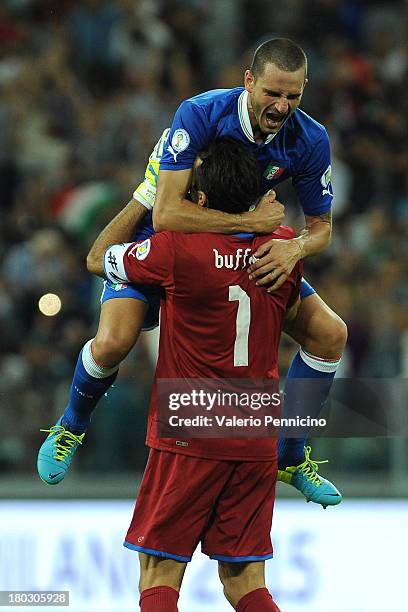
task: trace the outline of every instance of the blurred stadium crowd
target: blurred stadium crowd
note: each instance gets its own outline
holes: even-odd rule
[[[130,198],[133,190],[142,177],[148,155],[181,100],[209,88],[239,86],[256,44],[274,35],[290,36],[304,47],[309,57],[309,81],[301,107],[327,126],[332,141],[334,197],[334,240],[328,252],[306,263],[306,275],[327,302],[345,319],[349,328],[349,343],[342,374],[369,377],[408,376],[408,151],[407,147],[408,97],[408,2],[401,0],[217,0],[2,0],[0,4],[0,334],[0,387],[2,432],[0,442],[0,472],[35,470],[35,452],[40,440],[38,428],[51,426],[62,411],[77,353],[94,332],[99,310],[100,281],[89,276],[84,265],[87,251],[97,233]],[[152,371],[142,341],[124,365],[108,406],[103,421],[99,420],[81,465],[108,470],[142,466],[144,458],[142,439]],[[43,316],[37,308],[38,298],[49,291],[61,296],[62,311],[54,317]],[[287,205],[288,223],[302,224],[291,186],[278,188],[279,199]],[[292,348],[284,341],[282,349],[283,373]]]

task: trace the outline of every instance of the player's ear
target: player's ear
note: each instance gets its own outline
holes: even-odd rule
[[[254,81],[255,80],[253,75],[251,71],[249,69],[245,71],[244,80],[244,85],[246,90],[250,93],[252,93],[253,89]]]
[[[197,192],[198,198],[197,202],[199,206],[204,207],[208,206],[208,199],[206,195],[203,191],[199,191]]]

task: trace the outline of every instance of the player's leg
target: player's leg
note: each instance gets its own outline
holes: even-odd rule
[[[140,607],[143,612],[178,612],[177,604],[180,590],[187,563],[144,553],[139,553],[140,571],[139,589],[140,593]]]
[[[332,360],[340,360],[347,341],[347,327],[343,320],[327,305],[307,282],[303,278],[301,292],[301,303],[296,318],[292,321],[285,324],[285,332],[289,334],[304,350],[313,355],[319,356],[323,359]]]
[[[301,305],[296,319],[285,325],[285,331],[301,346],[294,358],[287,375],[283,416],[306,415],[317,417],[326,401],[347,340],[347,329],[345,324],[337,314],[333,312],[305,281],[303,281]],[[306,436],[295,438],[280,438],[279,443],[279,480],[292,484],[301,490],[307,499],[325,505],[334,505],[341,502],[341,496],[335,487],[317,475],[316,467],[312,465],[309,457],[310,448],[306,446]],[[300,384],[298,379],[309,379],[311,383]],[[303,465],[303,469],[296,470],[296,478],[291,477],[296,468]]]
[[[224,588],[224,595],[235,610],[239,612],[258,612],[263,611],[280,612],[267,588],[265,582],[265,561],[238,563],[231,563],[219,561],[218,566],[219,576]]]
[[[149,308],[145,325],[146,330],[157,325],[160,297],[158,290],[144,288],[140,291],[130,285],[115,285],[105,282],[103,295],[101,300],[102,306],[100,323],[96,337],[85,344],[79,356],[75,370],[68,403],[63,416],[52,429],[46,430],[49,434],[39,451],[37,466],[41,478],[48,484],[56,484],[63,479],[70,465],[74,453],[81,443],[92,412],[100,399],[114,382],[120,363],[135,343],[139,335],[148,304]],[[157,178],[160,160],[169,130],[163,132],[149,160],[143,181],[134,192],[133,197],[149,211],[134,236],[134,240],[144,240],[154,234],[151,211],[155,198]]]
[[[117,375],[120,363],[125,358],[136,342],[140,334],[148,306],[142,300],[123,297],[119,299],[109,299],[102,303],[98,328],[95,337],[86,343],[80,353],[74,373],[68,404],[62,417],[63,423],[70,431],[83,433],[88,427],[92,413],[100,399],[112,385]]]
[[[53,427],[45,431],[49,434],[39,451],[37,465],[40,478],[48,484],[58,484],[65,476],[70,466],[74,453],[82,442],[93,412],[98,402],[111,386],[116,378],[119,364],[132,348],[139,337],[148,307],[146,299],[137,289],[129,286],[119,291],[105,283],[98,329],[96,336],[85,344],[79,355],[72,380],[68,402],[63,415]]]
[[[122,298],[114,300],[108,300],[101,305],[101,312],[97,332],[92,342],[92,353],[95,361],[107,368],[115,368],[121,363],[133,347],[139,337],[148,308],[147,304],[141,300],[129,298]]]
[[[271,531],[277,471],[277,461],[272,459],[267,462],[235,462],[234,472],[218,498],[202,541],[202,551],[211,558],[218,561],[219,575],[224,588],[224,594],[234,608],[241,611],[253,612],[263,610],[279,611],[265,585],[264,562],[273,556],[271,537]]]
[[[168,612],[176,609],[178,593],[186,566],[203,534],[222,490],[229,481],[234,468],[233,462],[200,459],[176,453],[151,449],[130,526],[123,546],[141,553],[140,558],[141,575],[140,579],[141,605],[143,611]],[[169,599],[173,607],[163,605]]]

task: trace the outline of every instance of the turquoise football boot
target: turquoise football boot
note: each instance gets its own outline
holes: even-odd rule
[[[62,481],[68,470],[76,450],[82,444],[85,433],[77,436],[61,425],[62,416],[56,425],[47,430],[39,430],[49,434],[39,450],[37,462],[37,467],[39,475],[42,481],[50,485],[55,485]]]
[[[321,505],[325,510],[327,506],[338,505],[342,500],[342,496],[335,486],[329,481],[320,476],[318,473],[319,464],[327,463],[329,461],[314,461],[310,458],[311,446],[305,447],[305,461],[297,466],[291,466],[287,467],[283,470],[278,470],[278,481],[284,482],[293,486],[301,492],[308,502],[313,502]]]

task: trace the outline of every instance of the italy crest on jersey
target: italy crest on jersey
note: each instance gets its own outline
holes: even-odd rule
[[[266,180],[276,180],[284,171],[286,169],[272,164],[269,164],[263,174]]]

